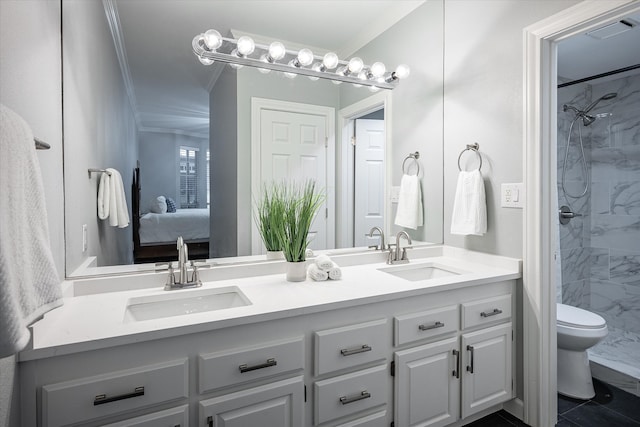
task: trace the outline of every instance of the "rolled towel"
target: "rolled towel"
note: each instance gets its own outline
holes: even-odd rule
[[[341,278],[342,273],[340,267],[334,262],[332,262],[332,266],[328,271],[327,270],[329,279],[334,280],[340,280]]]
[[[329,278],[329,274],[328,272],[323,270],[317,265],[313,263],[309,265],[307,269],[307,273],[308,277],[309,277],[315,281],[325,281]]]
[[[330,258],[330,257],[324,254],[323,254],[316,257],[315,264],[321,269],[326,271],[332,268],[334,263],[333,262]]]

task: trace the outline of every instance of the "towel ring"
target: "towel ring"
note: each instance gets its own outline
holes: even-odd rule
[[[418,174],[419,176],[420,169],[419,162],[418,164],[417,159],[419,159],[420,155],[421,154],[417,151],[413,153],[411,153],[405,158],[403,162],[402,167],[403,174],[408,174],[406,169],[405,168],[406,161],[410,159],[413,159],[417,167],[416,177]]]
[[[479,152],[479,146],[478,142],[473,144],[467,144],[465,149],[460,152],[458,159],[458,167],[459,171],[463,171],[462,170],[460,163],[461,158],[465,151],[474,151],[478,157],[479,159],[479,165],[478,170],[481,170],[482,164],[482,156]]]

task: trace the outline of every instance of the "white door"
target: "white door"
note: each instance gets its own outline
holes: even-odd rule
[[[260,109],[260,182],[267,184],[274,181],[288,180],[302,183],[309,178],[315,180],[316,190],[326,193],[328,181],[327,148],[327,121],[325,115],[320,115],[268,109]],[[312,225],[309,236],[310,242],[309,247],[313,249],[326,249],[328,245],[328,223],[327,200],[320,208]]]
[[[462,335],[463,372],[462,411],[462,418],[466,417],[489,407],[508,400],[513,397],[512,346],[512,323],[505,324]]]
[[[399,427],[437,427],[447,425],[459,419],[459,398],[460,394],[458,341],[457,337],[448,339],[398,352],[395,353],[396,374],[395,383],[395,424]]]
[[[371,238],[367,236],[372,227],[377,226],[384,230],[384,180],[385,176],[384,157],[384,145],[385,137],[384,120],[357,119],[355,131],[356,135],[355,154],[354,201],[354,246],[366,246],[378,244],[378,237]]]

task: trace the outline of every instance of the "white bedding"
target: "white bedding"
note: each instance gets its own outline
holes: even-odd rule
[[[204,241],[209,239],[209,209],[177,209],[176,213],[166,213],[162,214],[150,213],[144,214],[140,219],[140,224],[139,233],[141,245],[175,242],[180,235],[186,241]]]

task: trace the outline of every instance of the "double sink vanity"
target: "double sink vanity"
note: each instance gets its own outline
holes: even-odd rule
[[[387,265],[385,251],[329,253],[342,270],[342,281],[289,283],[284,279],[284,261],[257,262],[257,258],[199,269],[203,287],[165,292],[166,272],[90,278],[64,282],[65,304],[34,324],[32,345],[19,355],[23,425],[196,426],[430,426],[461,425],[497,409],[515,397],[516,280],[521,277],[521,261],[444,246],[429,246],[412,248],[408,264]]]

